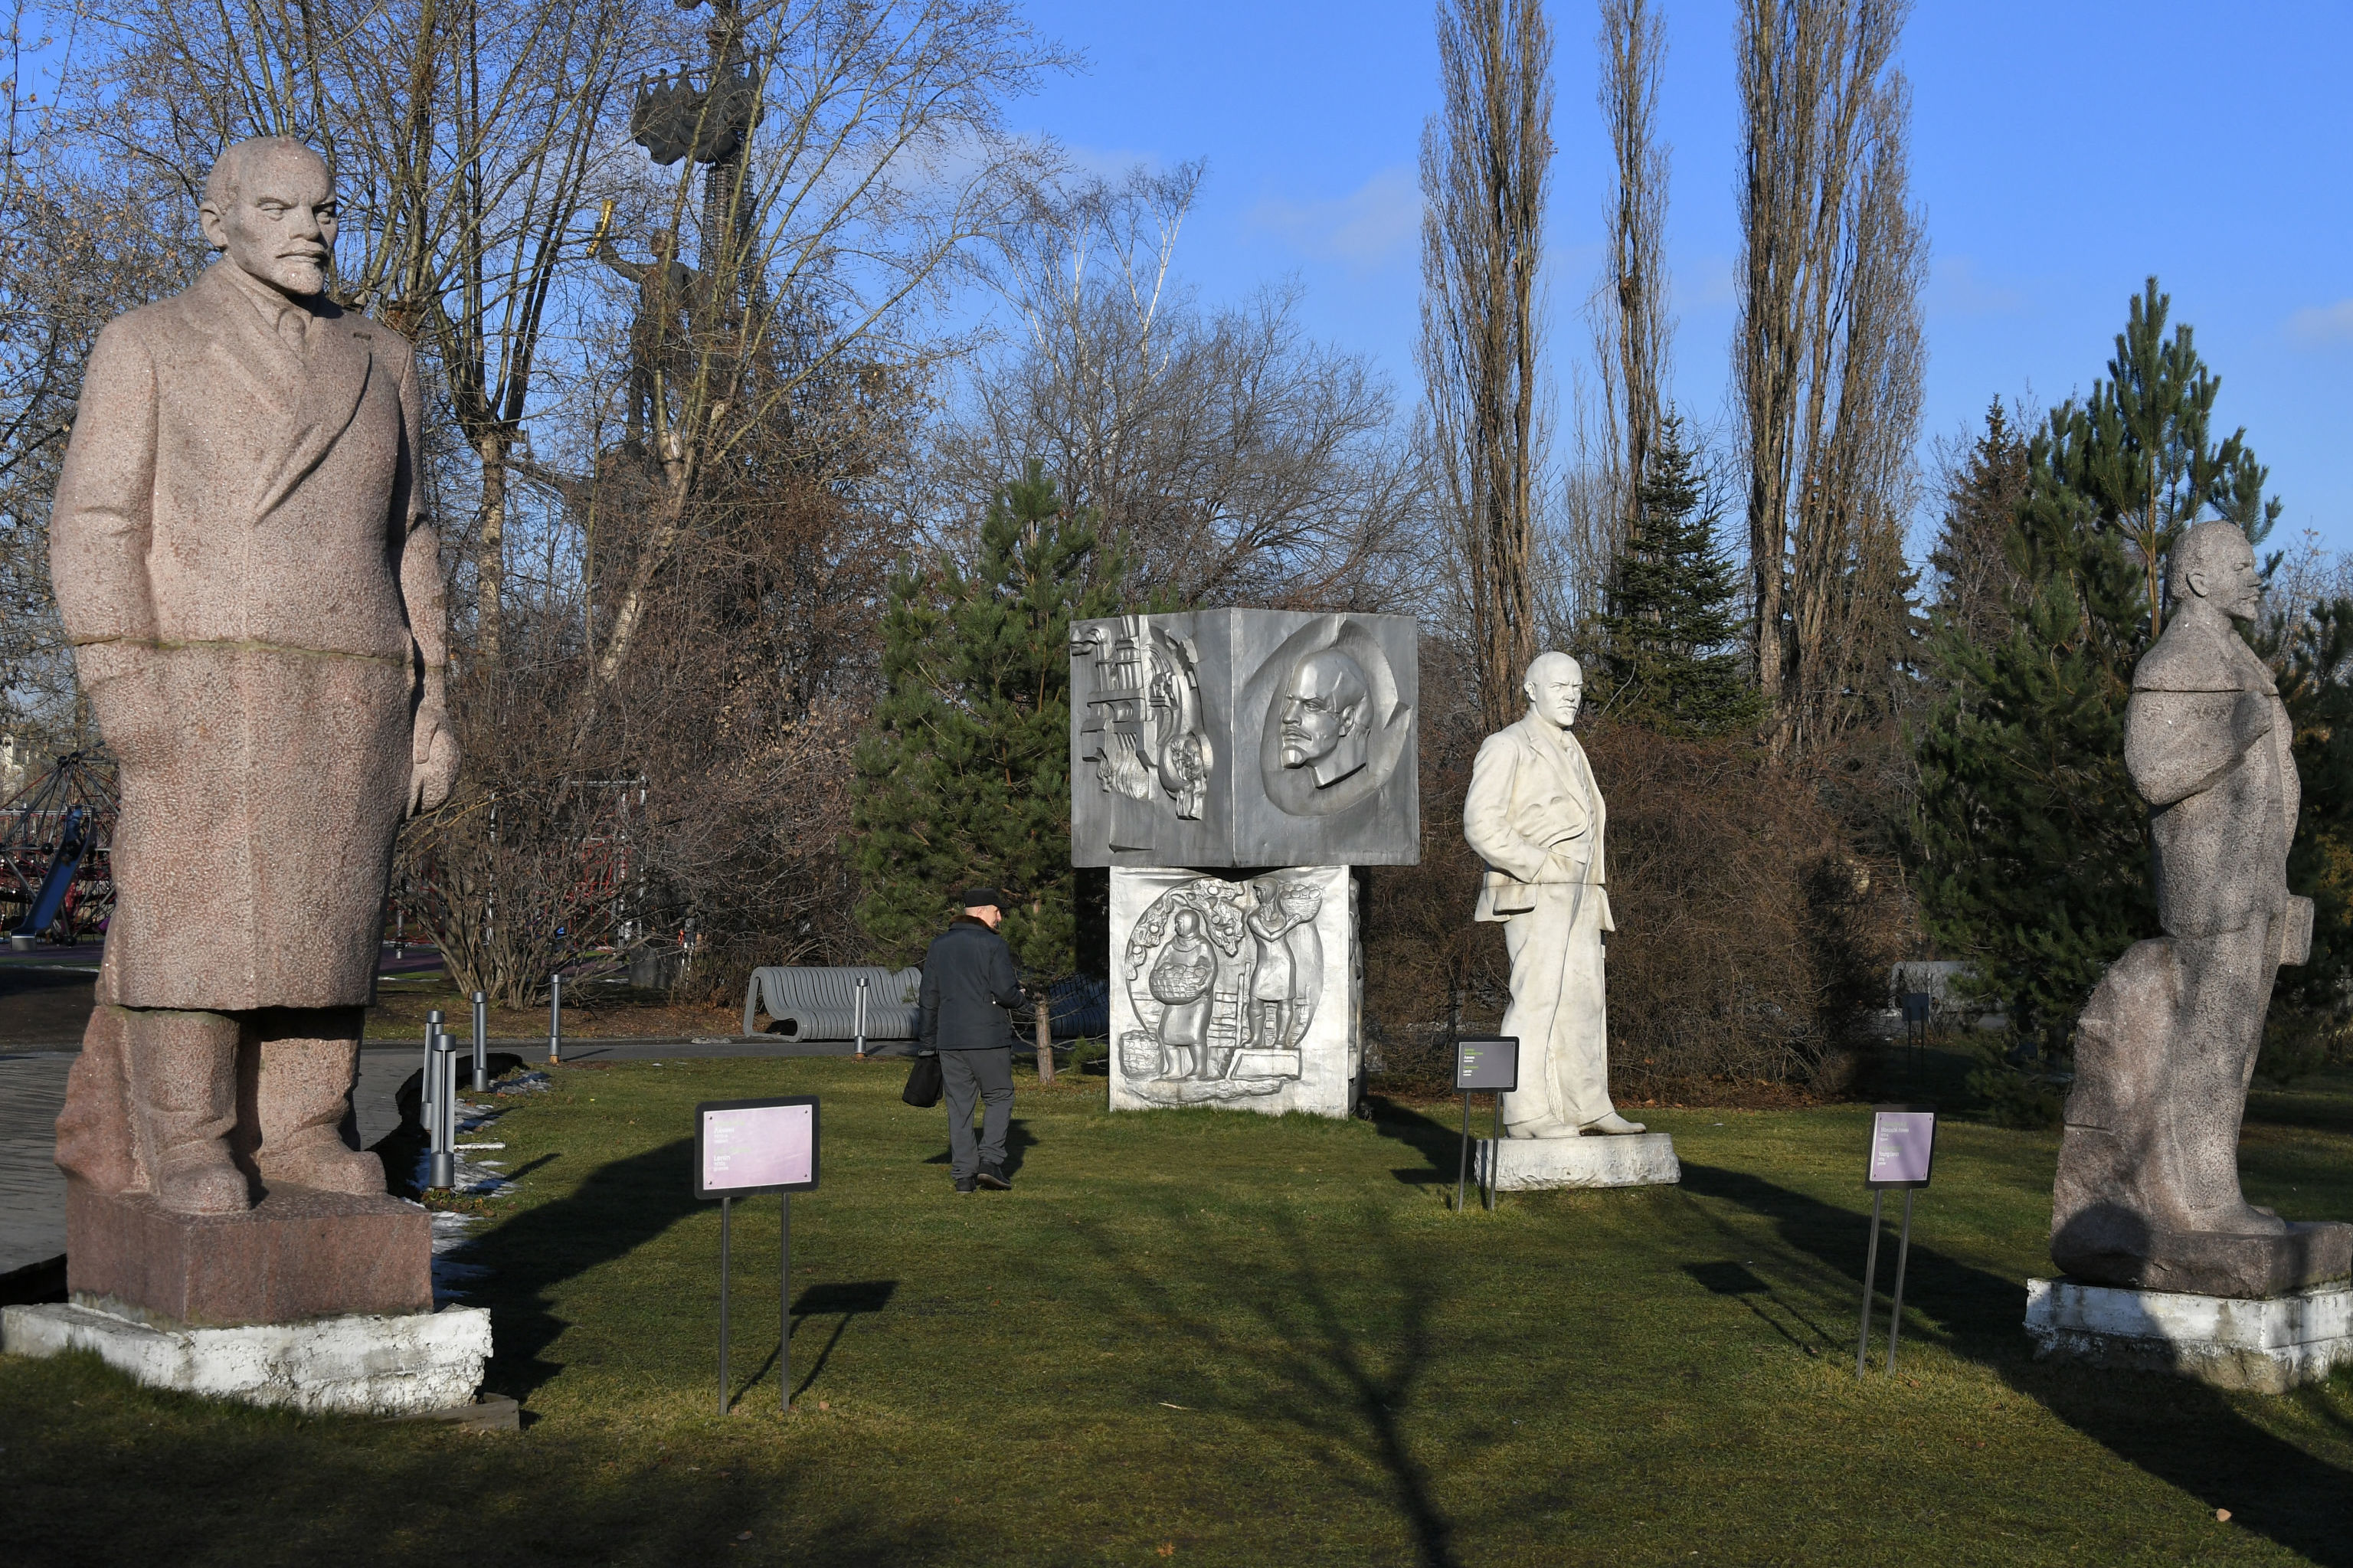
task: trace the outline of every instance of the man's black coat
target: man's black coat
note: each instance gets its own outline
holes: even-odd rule
[[[1022,1000],[1017,969],[1008,944],[981,920],[961,915],[930,946],[922,966],[920,1041],[925,1050],[955,1051],[1004,1048],[1012,1044],[1010,1009]]]

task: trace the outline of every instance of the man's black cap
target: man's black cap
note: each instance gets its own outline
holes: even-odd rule
[[[1003,908],[1006,901],[1000,890],[991,887],[981,886],[965,889],[959,896],[961,906],[966,908],[991,906]]]

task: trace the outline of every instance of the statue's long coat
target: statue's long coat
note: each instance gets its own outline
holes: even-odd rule
[[[418,509],[415,479],[420,403],[411,344],[385,326],[321,302],[301,354],[272,334],[253,298],[218,262],[184,293],[129,313],[104,329],[91,355],[51,519],[55,594],[106,740],[121,766],[121,812],[112,849],[117,894],[98,999],[128,1006],[217,1010],[342,1006],[371,1002],[393,842],[406,806],[421,662],[418,630],[438,649],[442,612],[435,541]]]

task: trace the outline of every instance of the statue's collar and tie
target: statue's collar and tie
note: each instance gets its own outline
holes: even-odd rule
[[[236,291],[250,303],[259,315],[267,334],[300,360],[307,359],[311,324],[317,318],[311,308],[249,273],[233,261],[223,258],[214,268]]]

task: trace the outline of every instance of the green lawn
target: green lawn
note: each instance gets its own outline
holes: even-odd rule
[[[499,1343],[489,1387],[521,1397],[533,1419],[519,1436],[283,1416],[142,1392],[88,1361],[0,1361],[0,1555],[9,1563],[2175,1563],[2352,1561],[2353,1377],[2279,1399],[2227,1395],[2168,1378],[2034,1365],[2020,1329],[2024,1278],[2043,1264],[2053,1136],[1950,1124],[1917,1215],[1899,1375],[1852,1375],[1863,1243],[1862,1110],[1645,1112],[1676,1137],[1686,1179],[1674,1190],[1506,1196],[1500,1213],[1453,1214],[1451,1106],[1338,1124],[1207,1111],[1109,1117],[1099,1077],[1021,1086],[1014,1192],[952,1194],[940,1115],[899,1105],[900,1069],[839,1060],[574,1066],[498,1125],[524,1192],[498,1204],[475,1252]],[[734,1414],[715,1415],[717,1208],[691,1198],[687,1133],[696,1100],[798,1091],[825,1096],[825,1187],[794,1202],[794,1417],[776,1414],[776,1200],[739,1206]],[[2245,1158],[2252,1194],[2295,1217],[2353,1214],[2353,1076],[2258,1098]]]

